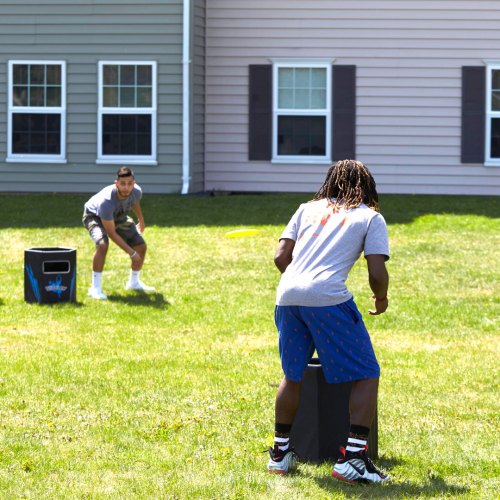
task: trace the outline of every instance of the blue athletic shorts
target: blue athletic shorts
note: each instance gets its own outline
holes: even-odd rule
[[[379,378],[380,368],[373,349],[369,335],[354,301],[351,299],[339,305],[322,307],[286,306],[275,306],[275,321],[279,334],[279,349],[283,372],[292,381],[301,382],[306,368],[316,349],[321,362],[326,380],[330,383],[337,383],[370,378]]]

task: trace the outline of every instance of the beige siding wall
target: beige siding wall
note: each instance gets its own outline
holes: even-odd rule
[[[358,0],[335,1],[325,0],[209,0],[207,12],[206,189],[265,191],[315,191],[324,178],[327,167],[316,165],[274,165],[269,162],[248,162],[248,64],[270,64],[269,57],[336,57],[335,64],[353,64],[357,66],[357,159],[366,163],[374,174],[381,193],[500,194],[500,169],[460,163],[461,107],[461,66],[466,65],[481,65],[484,58],[500,59],[500,2],[469,0],[398,1]]]
[[[48,2],[37,0],[18,0],[0,5],[0,141],[0,191],[94,192],[111,183],[120,165],[96,165],[97,151],[97,108],[98,88],[97,65],[99,60],[155,60],[158,64],[158,166],[132,166],[138,182],[146,193],[180,193],[182,172],[182,0],[71,0],[52,0]],[[67,164],[5,163],[7,138],[7,62],[12,59],[28,59],[67,60]]]
[[[192,122],[191,143],[191,171],[190,192],[199,192],[204,190],[204,159],[205,149],[204,145],[205,139],[205,32],[206,0],[194,0],[192,8],[192,29],[191,58],[192,62],[191,69]]]

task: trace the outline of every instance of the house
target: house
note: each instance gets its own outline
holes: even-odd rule
[[[0,125],[5,140],[0,142],[1,191],[91,192],[106,184],[118,166],[129,165],[135,170],[146,193],[200,192],[205,190],[277,192],[315,192],[332,162],[354,157],[370,167],[381,193],[466,194],[495,195],[500,193],[500,39],[497,28],[500,18],[500,4],[494,1],[394,0],[151,0],[140,2],[103,0],[47,3],[22,0],[0,6],[4,42],[0,62]]]

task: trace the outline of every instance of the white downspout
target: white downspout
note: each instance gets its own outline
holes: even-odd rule
[[[183,126],[182,141],[183,145],[182,166],[182,189],[181,194],[188,194],[190,177],[189,175],[190,165],[190,61],[190,0],[183,0],[183,57],[182,61],[183,65]]]

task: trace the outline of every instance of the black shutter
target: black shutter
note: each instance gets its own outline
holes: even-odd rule
[[[484,163],[485,155],[485,116],[486,82],[486,68],[483,66],[464,66],[462,69],[462,116],[461,139],[461,163]]]
[[[356,155],[356,66],[352,65],[333,65],[332,70],[332,157],[333,162],[346,159],[355,159]]]
[[[249,65],[249,160],[265,160],[270,161],[272,157],[272,65]]]

